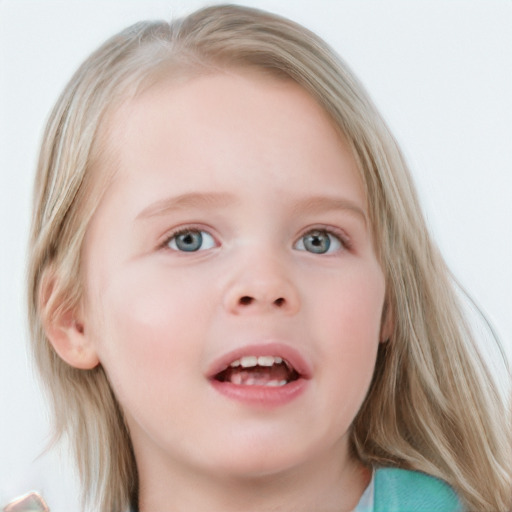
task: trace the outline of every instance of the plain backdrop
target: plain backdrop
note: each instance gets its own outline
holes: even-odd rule
[[[284,14],[317,32],[338,51],[364,83],[403,148],[417,184],[429,227],[453,272],[495,326],[508,355],[512,359],[512,5],[511,1],[470,1],[310,0],[300,1],[256,0],[242,3]],[[176,17],[206,4],[202,1],[156,1],[146,0],[94,1],[0,0],[0,449],[0,504],[32,488],[43,491],[54,512],[78,510],[76,481],[66,451],[53,451],[38,458],[47,440],[49,431],[47,410],[32,369],[27,348],[24,281],[32,183],[38,146],[46,116],[64,85],[80,62],[107,37],[139,19]],[[499,383],[506,386],[503,374]]]

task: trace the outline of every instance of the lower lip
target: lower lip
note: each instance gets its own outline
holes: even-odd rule
[[[212,386],[221,394],[231,399],[250,405],[256,406],[273,407],[281,406],[291,402],[300,396],[306,390],[307,380],[303,378],[298,379],[280,387],[248,385],[236,385],[229,382],[223,382],[213,379],[211,381]]]

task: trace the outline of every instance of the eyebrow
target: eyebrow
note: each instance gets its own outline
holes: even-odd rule
[[[181,209],[206,207],[209,208],[219,208],[231,205],[236,202],[235,196],[225,193],[186,193],[180,195],[163,199],[151,204],[137,215],[136,219],[145,219],[166,214]],[[302,199],[293,203],[293,210],[297,215],[304,212],[311,213],[321,213],[336,210],[344,210],[359,218],[366,226],[368,223],[367,216],[364,210],[355,203],[345,198],[333,196],[314,196]]]
[[[366,227],[368,224],[368,219],[364,209],[359,206],[354,202],[348,199],[335,196],[313,196],[301,200],[294,204],[294,208],[298,214],[302,212],[313,213],[321,213],[336,210],[344,210],[362,220]]]
[[[186,193],[180,195],[163,199],[151,204],[137,215],[135,219],[144,219],[167,214],[173,211],[189,208],[196,208],[200,207],[217,208],[223,207],[234,203],[235,199],[233,195],[221,193]]]

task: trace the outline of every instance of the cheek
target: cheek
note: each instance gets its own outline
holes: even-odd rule
[[[373,373],[380,336],[381,320],[385,289],[384,278],[379,267],[359,269],[356,267],[332,280],[328,287],[329,292],[323,301],[317,300],[320,321],[315,334],[319,340],[326,340],[318,345],[323,349],[323,360],[329,361],[330,378],[337,380],[339,384],[349,384],[355,389],[362,389],[364,393]]]
[[[323,317],[323,322],[326,327],[333,331],[329,337],[340,337],[350,344],[363,341],[376,342],[379,338],[381,320],[385,291],[385,282],[380,267],[376,264],[363,266],[353,265],[328,280],[323,290],[323,298],[317,297],[315,302]]]
[[[121,270],[110,274],[108,286],[97,287],[97,304],[93,306],[96,318],[94,331],[100,359],[120,400],[128,387],[129,392],[148,396],[148,389],[164,389],[172,376],[175,382],[181,382],[185,377],[186,368],[197,364],[198,340],[204,337],[204,319],[207,315],[207,305],[211,302],[199,276],[193,281],[185,275],[181,278],[164,272],[149,271],[144,265],[132,265],[125,271]],[[198,286],[202,286],[202,293],[198,293]],[[137,389],[132,391],[133,383]]]

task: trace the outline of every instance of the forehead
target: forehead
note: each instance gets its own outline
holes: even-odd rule
[[[102,143],[106,159],[116,175],[111,185],[116,195],[124,195],[142,207],[146,203],[158,200],[158,194],[181,194],[216,191],[229,188],[235,181],[243,186],[237,189],[257,201],[256,190],[265,180],[276,196],[287,197],[298,196],[310,191],[312,195],[325,195],[338,188],[353,190],[363,208],[365,200],[356,163],[344,138],[324,110],[304,89],[291,80],[266,74],[257,70],[243,69],[165,79],[160,81],[124,103],[108,117]]]
[[[162,80],[126,102],[108,117],[102,141],[106,154],[115,159],[117,172],[125,176],[143,169],[147,172],[171,165],[168,160],[171,155],[176,170],[182,163],[193,164],[198,172],[202,170],[204,179],[215,179],[218,173],[213,173],[212,150],[227,163],[237,158],[256,162],[267,169],[275,168],[274,179],[278,180],[283,173],[276,172],[283,163],[280,158],[286,157],[288,166],[296,163],[297,173],[306,151],[312,159],[329,159],[327,148],[337,148],[337,154],[331,152],[334,159],[343,154],[346,160],[352,159],[354,173],[359,174],[346,140],[324,109],[299,85],[290,79],[269,74],[257,69],[237,69],[205,74],[174,77]],[[288,147],[287,154],[278,149]],[[149,171],[147,158],[152,159]]]

